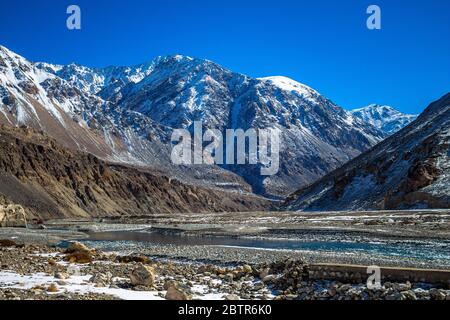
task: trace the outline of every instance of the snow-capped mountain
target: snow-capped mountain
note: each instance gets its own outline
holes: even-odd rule
[[[418,115],[405,114],[389,106],[383,105],[373,104],[366,107],[358,109],[351,111],[352,114],[357,117],[372,125],[386,133],[386,134],[391,135],[395,133],[408,125],[416,119]]]
[[[215,186],[218,176],[224,185],[234,186],[240,190],[251,191],[249,185],[240,177],[218,167],[197,168],[173,166],[170,160],[170,137],[172,129],[161,125],[140,113],[125,109],[92,93],[77,80],[78,73],[69,76],[67,72],[60,74],[67,76],[69,81],[55,75],[65,68],[45,63],[32,63],[4,47],[0,47],[0,124],[17,126],[25,125],[33,127],[48,134],[66,147],[90,153],[108,161],[143,167],[151,167],[153,171],[168,172],[183,181],[194,184],[200,181],[202,185]],[[103,89],[112,83],[105,80]],[[85,71],[80,74],[86,75],[87,69],[75,69]]]
[[[437,208],[450,208],[450,92],[443,97],[429,106],[417,119],[404,129],[391,136],[368,151],[309,186],[301,189],[289,197],[283,205],[283,209],[290,210],[319,211],[355,210],[404,209]]]
[[[275,77],[256,79],[230,71],[213,62],[179,55],[159,57],[150,62],[132,67],[89,68],[74,64],[64,66],[30,62],[5,48],[0,47],[0,122],[15,125],[29,125],[44,131],[67,146],[92,153],[106,160],[153,168],[171,174],[188,182],[205,184],[209,186],[233,186],[240,190],[252,190],[260,194],[281,196],[315,180],[366,150],[384,138],[384,133],[341,108],[309,87],[284,77]],[[277,175],[269,177],[260,176],[258,165],[223,166],[172,166],[170,159],[171,144],[169,139],[173,129],[185,128],[192,129],[193,121],[202,121],[205,126],[223,131],[227,129],[274,128],[281,132],[280,170]]]

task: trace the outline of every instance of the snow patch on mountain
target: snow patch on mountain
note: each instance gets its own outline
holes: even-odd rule
[[[293,93],[299,94],[302,98],[311,100],[312,102],[315,97],[317,97],[321,95],[315,90],[306,85],[284,76],[272,76],[258,79],[275,86],[283,90]]]

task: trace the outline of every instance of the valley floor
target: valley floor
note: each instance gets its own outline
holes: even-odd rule
[[[316,213],[288,213],[186,214],[128,218],[119,220],[85,221],[66,220],[62,221],[49,221],[38,229],[0,229],[0,239],[9,239],[19,244],[0,248],[0,299],[166,299],[169,286],[174,285],[184,298],[197,299],[450,299],[450,211],[427,211]],[[130,274],[142,259],[137,257],[147,257],[156,274],[155,282],[151,287],[133,286],[130,282]],[[89,247],[95,248],[92,261],[87,264],[67,261],[65,250],[68,241],[79,240]],[[384,274],[383,287],[376,290],[367,289],[365,268],[356,266],[378,265]],[[116,257],[134,257],[125,261]]]

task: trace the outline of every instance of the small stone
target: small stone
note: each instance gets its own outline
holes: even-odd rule
[[[229,282],[232,282],[234,278],[234,275],[231,273],[229,273],[225,275],[224,279]]]
[[[67,249],[66,248],[66,253],[72,253],[78,251],[90,251],[92,250],[85,245],[79,242],[70,242]]]
[[[234,301],[236,300],[240,300],[239,296],[238,296],[235,294],[230,294],[223,297],[226,300]]]
[[[390,295],[386,296],[386,300],[404,300],[405,298],[401,293],[397,292],[394,293]]]
[[[254,283],[253,290],[255,290],[255,291],[263,289],[265,287],[264,283],[260,282],[259,282],[255,284]]]
[[[150,260],[147,256],[141,255],[130,255],[128,256],[120,256],[116,257],[116,261],[122,263],[129,263],[133,262],[146,264],[150,264],[151,261]]]
[[[430,293],[431,298],[434,300],[445,300],[446,298],[446,294],[441,290],[433,288],[429,291]]]
[[[249,265],[243,265],[243,272],[246,273],[252,273],[253,271],[252,267]]]
[[[261,280],[265,283],[270,283],[274,281],[276,277],[273,275],[268,275]]]
[[[53,283],[52,284],[51,283],[47,289],[47,293],[48,292],[54,293],[59,291],[58,290],[57,286]]]
[[[71,263],[75,263],[84,264],[91,263],[93,260],[93,258],[90,252],[86,251],[76,251],[66,256],[66,260],[70,262]]]
[[[91,277],[89,281],[95,284],[97,288],[98,287],[104,287],[108,286],[109,282],[110,282],[112,277],[111,274],[107,274],[97,273]]]
[[[167,280],[166,282],[165,280],[164,287],[163,285],[164,290],[168,290],[171,286],[177,286],[177,284],[175,280]]]
[[[329,291],[327,291],[329,296],[332,297],[336,296],[337,292],[337,290],[335,286],[332,286],[332,287],[327,290]]]
[[[414,292],[410,290],[406,291],[401,292],[401,293],[405,298],[407,300],[417,300],[417,298]]]
[[[345,284],[337,288],[337,290],[339,293],[343,293],[351,289],[353,287],[349,284]]]
[[[49,258],[48,260],[48,264],[53,266],[57,264],[56,260],[52,259],[54,258]]]
[[[259,277],[262,279],[266,277],[268,274],[269,276],[270,270],[270,268],[265,268],[261,270],[259,274]]]
[[[57,279],[64,280],[69,278],[69,275],[67,273],[59,272],[55,272],[54,277]]]

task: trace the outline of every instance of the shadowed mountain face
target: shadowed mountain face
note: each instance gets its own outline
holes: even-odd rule
[[[335,210],[438,208],[450,208],[450,93],[433,103],[411,124],[365,153],[311,185],[302,189],[291,195],[283,205],[283,209],[290,210],[320,211]]]
[[[284,77],[275,77],[256,79],[232,72],[212,62],[178,55],[158,58],[148,63],[130,67],[89,68],[77,65],[60,66],[43,63],[32,63],[5,48],[0,47],[0,123],[12,125],[27,125],[46,132],[67,147],[91,153],[105,160],[144,167],[163,172],[188,183],[211,187],[230,188],[243,192],[254,192],[265,195],[282,196],[312,182],[373,146],[384,138],[385,134],[378,129],[339,107],[309,87]],[[268,177],[260,175],[260,165],[218,166],[174,166],[170,159],[171,147],[170,138],[174,129],[186,128],[192,131],[193,121],[202,121],[205,127],[223,131],[227,129],[278,129],[281,133],[280,168],[278,174]]]
[[[125,216],[136,215],[150,215],[154,213],[211,212],[262,210],[270,205],[266,200],[253,196],[248,196],[232,192],[227,192],[186,185],[176,180],[147,171],[139,170],[135,168],[109,164],[91,155],[66,149],[47,136],[29,128],[13,128],[4,125],[0,126],[0,198],[1,202],[21,204],[30,215],[42,218]]]

